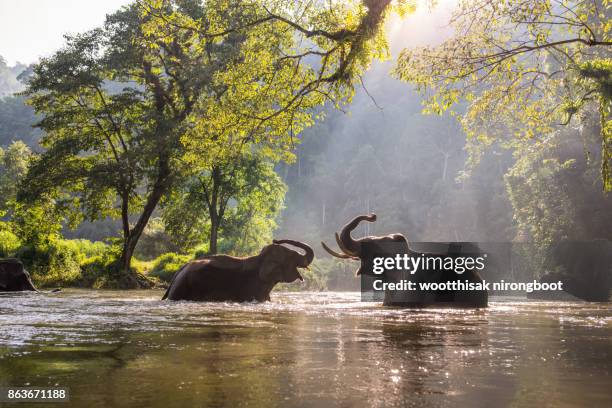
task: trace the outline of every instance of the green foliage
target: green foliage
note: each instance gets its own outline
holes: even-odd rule
[[[272,164],[260,158],[249,155],[243,155],[224,162],[216,162],[210,169],[202,171],[179,186],[164,204],[163,216],[167,231],[180,248],[185,252],[206,240],[210,251],[242,255],[252,254],[271,241],[273,231],[276,226],[275,220],[281,211],[286,187],[275,171]]]
[[[522,241],[533,241],[542,250],[552,243],[567,239],[576,240],[610,239],[610,232],[612,228],[612,197],[604,193],[600,182],[595,182],[601,157],[594,154],[584,157],[584,150],[596,152],[598,130],[597,120],[592,117],[584,123],[582,133],[568,129],[551,134],[548,138],[516,152],[517,160],[506,176],[505,180],[514,211],[514,217],[518,227],[518,239]]]
[[[32,159],[33,154],[29,147],[21,141],[15,141],[5,150],[0,147],[0,211],[9,209],[16,197],[18,186],[21,181],[25,176],[27,172],[28,166]]]
[[[63,218],[62,214],[55,205],[54,201],[50,198],[42,196],[37,203],[32,205],[25,205],[21,203],[16,203],[13,208],[11,224],[14,226],[14,233],[26,244],[36,246],[43,246],[49,243],[60,239],[62,226],[61,223]]]
[[[79,260],[79,255],[71,245],[67,245],[64,240],[56,240],[43,245],[29,245],[22,247],[17,251],[16,255],[24,264],[26,268],[31,274],[34,283],[42,287],[57,286],[70,286],[76,284],[81,275]]]
[[[154,261],[151,271],[149,273],[150,276],[157,278],[165,282],[170,282],[177,271],[193,258],[188,255],[182,255],[174,253],[168,253],[161,256]]]
[[[58,196],[41,195],[35,205],[25,205],[16,201],[19,187],[24,181],[29,167],[36,157],[28,146],[20,141],[15,141],[5,150],[0,147],[0,209],[10,221],[10,228],[24,243],[36,246],[45,244],[60,237],[62,214],[58,211],[61,207],[57,205],[55,200]]]
[[[17,236],[8,230],[0,226],[0,258],[12,257],[21,246],[21,242]],[[1,220],[0,224],[2,224]]]
[[[404,50],[398,61],[395,73],[398,78],[411,82],[427,97],[426,111],[440,113],[463,101],[468,101],[469,107],[463,118],[464,126],[473,145],[481,145],[480,149],[472,147],[472,162],[476,162],[486,147],[491,145],[493,140],[506,139],[513,135],[519,144],[550,134],[560,124],[568,124],[581,112],[598,112],[602,123],[600,137],[602,142],[603,160],[601,170],[604,190],[612,189],[611,175],[610,120],[610,32],[612,27],[609,22],[610,1],[593,0],[573,2],[565,0],[506,1],[472,0],[460,2],[452,18],[455,35],[438,46]]]
[[[81,275],[77,282],[76,281],[77,286],[100,289],[105,288],[117,288],[118,286],[116,270],[118,269],[117,260],[119,254],[108,251],[101,255],[85,259],[81,266]]]
[[[193,249],[194,259],[198,259],[204,257],[210,253],[210,252],[208,244],[202,244],[197,246]]]
[[[62,245],[66,248],[77,254],[79,263],[81,264],[85,263],[88,259],[96,257],[103,257],[108,256],[111,249],[109,245],[102,242],[94,242],[83,239],[76,239],[74,240],[62,240]]]

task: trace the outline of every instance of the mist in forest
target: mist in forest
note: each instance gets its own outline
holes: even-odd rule
[[[450,35],[451,31],[447,25],[449,10],[441,6],[434,9],[422,9],[402,22],[394,21],[389,26],[390,45],[393,56],[389,61],[375,63],[363,79],[365,87],[357,90],[353,101],[344,113],[332,108],[325,109],[326,118],[302,134],[295,164],[279,166],[278,170],[289,187],[280,226],[275,235],[279,237],[300,237],[317,246],[319,240],[333,241],[333,233],[355,215],[376,212],[379,220],[374,224],[363,223],[355,234],[376,235],[401,232],[411,241],[507,241],[512,239],[512,208],[506,196],[503,175],[511,164],[509,152],[491,152],[473,172],[470,177],[461,181],[457,178],[464,169],[467,155],[464,149],[466,137],[457,120],[449,115],[426,115],[422,113],[421,98],[410,85],[394,79],[391,74],[398,52],[403,48],[424,45],[435,45]]]

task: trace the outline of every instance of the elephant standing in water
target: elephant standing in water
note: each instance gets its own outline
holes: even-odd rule
[[[402,234],[392,234],[384,236],[370,236],[359,239],[352,239],[351,232],[363,221],[373,222],[377,219],[375,214],[358,216],[345,225],[340,234],[336,233],[336,240],[342,253],[331,250],[324,242],[320,243],[327,252],[338,258],[360,260],[362,265],[357,272],[364,279],[376,277],[387,283],[399,283],[403,281],[410,281],[418,284],[423,282],[438,283],[455,282],[465,282],[477,285],[484,282],[475,269],[466,269],[464,273],[458,274],[453,270],[423,270],[419,269],[412,274],[405,270],[385,270],[382,275],[374,275],[374,258],[382,257],[386,258],[406,255],[411,258],[427,257],[444,259],[471,256],[479,256],[479,250],[474,244],[469,244],[468,254],[463,250],[454,250],[459,244],[450,244],[448,253],[423,253],[414,251],[410,248],[406,239]],[[445,290],[429,291],[417,289],[415,290],[385,290],[383,304],[387,306],[397,306],[418,308],[430,306],[437,307],[477,308],[488,307],[488,294],[486,290]]]
[[[251,257],[240,258],[224,255],[212,256],[190,262],[181,268],[175,275],[163,299],[201,301],[233,301],[237,302],[256,301],[270,301],[270,293],[276,284],[282,282],[290,283],[298,279],[304,281],[297,268],[307,268],[314,259],[314,253],[311,247],[301,242],[290,240],[275,240],[272,245],[265,246],[259,254]],[[304,255],[281,244],[289,244],[304,250]]]
[[[16,259],[6,259],[4,260],[0,260],[0,291],[37,291],[32,282],[29,274],[25,269],[22,263]]]

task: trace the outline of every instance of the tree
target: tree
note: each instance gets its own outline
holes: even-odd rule
[[[19,186],[27,175],[28,168],[36,156],[27,145],[20,141],[14,141],[6,150],[0,149],[0,217],[4,217],[7,221],[1,223],[4,229],[12,231],[25,243],[35,245],[43,244],[58,237],[61,229],[62,213],[55,208],[54,202],[59,196],[46,194],[40,196],[36,205],[26,206],[16,201]]]
[[[243,155],[226,161],[214,163],[211,168],[193,176],[177,188],[164,205],[164,217],[167,231],[177,240],[184,249],[190,249],[208,237],[208,253],[215,254],[219,251],[218,243],[221,237],[225,243],[224,251],[247,254],[271,239],[276,219],[281,210],[286,188],[274,170],[272,163],[251,155]]]
[[[8,211],[16,197],[19,183],[25,176],[27,172],[28,166],[33,156],[31,149],[21,141],[14,141],[6,150],[0,149],[0,211]]]
[[[34,201],[42,193],[59,188],[71,194],[71,206],[89,220],[113,216],[121,217],[123,228],[123,240],[119,266],[126,284],[133,286],[136,281],[130,273],[130,262],[139,238],[160,200],[181,172],[183,148],[180,139],[186,128],[198,120],[193,111],[203,94],[219,92],[219,84],[213,80],[216,74],[235,61],[239,38],[230,35],[225,41],[195,50],[183,37],[174,37],[168,42],[150,42],[143,29],[146,19],[135,5],[109,16],[104,27],[67,39],[67,46],[52,57],[44,59],[34,67],[26,92],[36,111],[45,114],[38,126],[47,133],[41,142],[47,150],[29,171],[21,196],[24,201]],[[200,15],[193,2],[177,3],[178,11]],[[110,90],[107,83],[111,80],[124,85]],[[137,214],[135,224],[131,224],[131,214]]]
[[[205,119],[184,141],[195,157],[191,164],[207,161],[202,158],[209,157],[213,161],[222,154],[214,147],[237,143],[259,144],[268,156],[276,160],[280,159],[293,160],[290,150],[295,147],[295,136],[313,123],[315,107],[326,102],[338,106],[351,100],[356,84],[361,84],[361,77],[374,58],[384,59],[389,56],[383,25],[392,10],[403,15],[415,9],[412,1],[370,0],[333,3],[331,7],[318,2],[302,1],[290,2],[275,0],[246,1],[242,0],[214,0],[206,2],[206,12],[202,18],[187,18],[184,13],[167,11],[165,0],[140,0],[139,4],[150,18],[146,33],[162,42],[171,33],[200,37],[212,42],[224,41],[228,36],[239,35],[245,40],[241,51],[241,64],[236,65],[219,77],[221,83],[233,85],[225,88],[222,95],[213,95],[213,103],[207,103],[200,113]]]
[[[71,206],[80,209],[88,220],[119,215],[123,225],[123,241],[119,267],[127,284],[134,284],[135,279],[130,273],[130,261],[141,234],[160,201],[176,181],[193,170],[210,168],[211,164],[241,152],[245,146],[256,146],[257,153],[274,160],[290,158],[295,135],[313,122],[313,107],[328,100],[336,102],[351,95],[353,83],[372,58],[387,50],[381,28],[390,0],[370,0],[332,10],[310,7],[303,26],[287,19],[292,11],[279,2],[207,1],[194,0],[168,1],[139,1],[108,17],[105,26],[67,39],[67,47],[34,67],[26,92],[37,112],[46,115],[39,125],[47,134],[41,143],[48,149],[31,169],[21,199],[30,202],[43,192],[58,188],[71,193]],[[312,55],[321,57],[319,66],[305,62]],[[125,85],[122,89],[108,89],[109,80]],[[300,41],[306,38],[311,45],[304,53]],[[130,223],[130,215],[135,215],[135,224]]]
[[[555,242],[563,240],[575,240],[612,239],[612,197],[602,191],[601,181],[593,176],[598,173],[597,164],[600,159],[593,154],[586,158],[584,154],[585,150],[594,152],[599,131],[596,115],[594,113],[580,130],[565,128],[519,151],[516,162],[506,175],[505,180],[518,229],[518,239],[525,241],[533,241],[542,249]]]
[[[568,124],[583,111],[598,111],[601,123],[601,169],[604,190],[612,190],[612,124],[610,114],[612,95],[612,70],[610,28],[610,4],[608,0],[587,0],[575,2],[564,0],[514,0],[499,2],[492,0],[462,0],[450,21],[455,29],[455,36],[438,46],[403,50],[394,73],[401,79],[414,83],[421,92],[428,96],[427,110],[438,113],[450,108],[459,101],[468,100],[469,108],[462,120],[473,143],[488,146],[496,138],[510,134],[523,141],[547,135],[560,124]],[[472,149],[472,153],[481,153],[483,149]]]

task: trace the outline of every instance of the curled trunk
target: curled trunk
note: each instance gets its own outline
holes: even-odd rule
[[[314,252],[312,248],[308,245],[304,243],[294,240],[287,239],[283,240],[274,240],[273,242],[276,244],[289,244],[297,247],[304,250],[305,252],[302,263],[300,266],[305,267],[309,266],[312,261],[313,261],[314,257]]]
[[[361,215],[356,217],[351,221],[345,225],[340,234],[339,238],[338,243],[342,250],[347,254],[359,257],[361,250],[361,244],[359,240],[356,240],[351,237],[351,232],[363,221],[367,221],[372,222],[376,220],[376,216],[373,214],[369,215]]]

